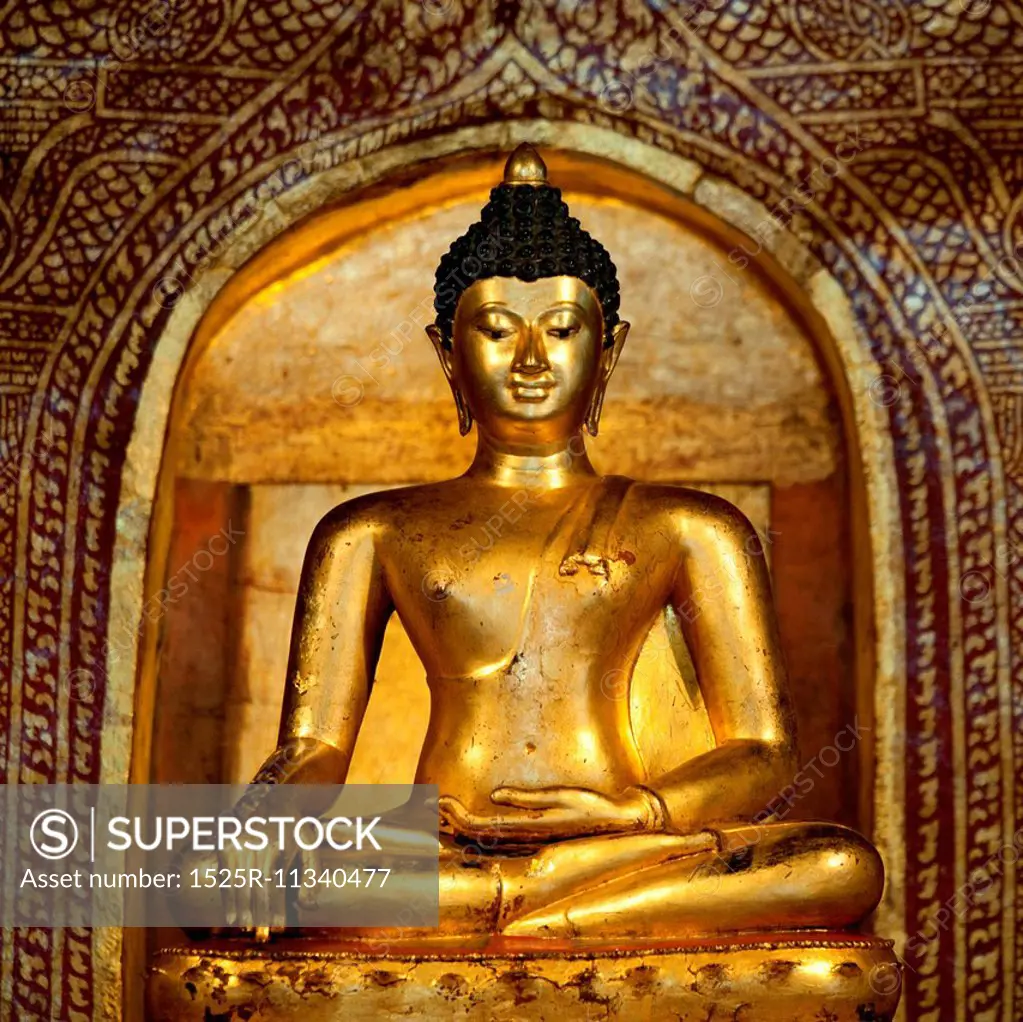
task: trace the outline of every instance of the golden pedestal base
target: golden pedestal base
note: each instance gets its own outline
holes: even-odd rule
[[[619,949],[573,948],[559,951],[507,941],[480,951],[394,947],[386,954],[360,952],[347,945],[318,950],[271,947],[233,951],[199,947],[164,950],[152,962],[146,986],[150,1022],[340,1022],[422,1019],[525,1022],[529,1020],[627,1020],[631,1022],[704,1022],[708,1019],[740,1019],[745,1022],[885,1022],[893,1017],[901,989],[897,960],[888,942],[845,934],[773,935],[724,943],[676,942]]]

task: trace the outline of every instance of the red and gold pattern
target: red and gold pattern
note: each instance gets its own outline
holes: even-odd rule
[[[906,929],[917,933],[948,904],[961,912],[906,974],[908,1019],[1023,1019],[1023,870],[1000,863],[1023,818],[1023,263],[1023,7],[1011,0],[682,0],[678,4],[439,1],[370,3],[317,0],[67,0],[66,4],[13,0],[0,6],[0,450],[0,760],[6,781],[97,781],[105,695],[102,686],[71,700],[62,680],[103,661],[120,474],[144,378],[169,313],[153,290],[161,275],[191,273],[271,175],[286,189],[303,173],[286,166],[303,144],[315,143],[317,172],[403,142],[493,121],[529,118],[597,124],[688,158],[773,208],[852,136],[860,150],[791,224],[851,299],[862,343],[883,373],[906,374],[889,408],[906,544]],[[3,959],[4,1019],[98,1017],[93,933],[28,930],[7,936]],[[957,901],[957,887],[979,873],[983,893]]]

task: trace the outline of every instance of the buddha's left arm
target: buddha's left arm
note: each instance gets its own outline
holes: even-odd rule
[[[750,819],[768,806],[791,780],[796,768],[796,736],[765,556],[756,531],[736,508],[717,498],[707,497],[693,514],[692,508],[679,517],[677,533],[683,548],[672,599],[688,645],[717,746],[649,784],[664,802],[670,829],[687,832],[711,824]]]

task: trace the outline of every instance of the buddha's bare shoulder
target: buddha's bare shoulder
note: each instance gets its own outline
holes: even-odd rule
[[[344,539],[347,543],[362,538],[375,538],[421,531],[424,520],[442,520],[445,515],[456,514],[459,508],[465,509],[465,502],[471,495],[470,489],[461,478],[448,481],[399,487],[362,494],[340,503],[330,510],[318,523],[314,537]]]
[[[750,555],[759,549],[759,538],[755,529],[743,512],[725,498],[706,492],[678,485],[636,482],[632,488],[636,505],[637,518],[651,527],[659,529],[668,528],[674,538],[684,546],[698,549],[708,546],[740,546]]]

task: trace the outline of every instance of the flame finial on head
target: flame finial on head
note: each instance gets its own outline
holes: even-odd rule
[[[523,142],[515,149],[506,162],[503,181],[508,185],[547,185],[547,168],[544,162],[534,147],[528,143]]]

